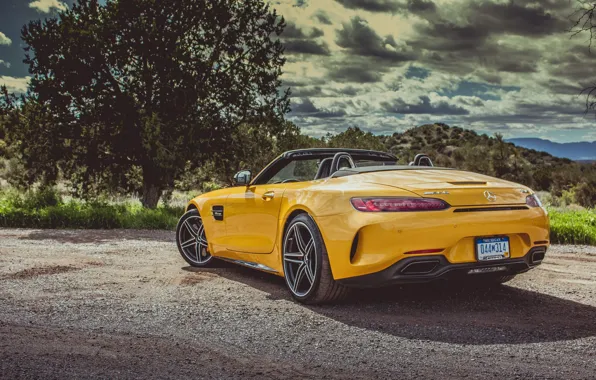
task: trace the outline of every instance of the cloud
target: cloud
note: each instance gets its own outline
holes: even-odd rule
[[[284,43],[286,52],[294,53],[298,53],[320,55],[329,55],[329,49],[326,43],[318,43],[314,41],[310,40],[300,40],[289,40]]]
[[[593,121],[583,116],[584,99],[577,95],[582,88],[596,83],[596,75],[592,69],[596,63],[596,52],[590,53],[583,38],[570,39],[567,30],[573,22],[568,19],[575,5],[566,0],[356,0],[310,1],[300,8],[293,7],[294,0],[278,0],[278,4],[286,4],[283,13],[294,25],[293,38],[298,41],[313,41],[307,47],[325,54],[304,54],[304,46],[287,50],[289,66],[284,73],[284,85],[292,85],[294,110],[288,117],[309,134],[320,136],[328,132],[338,132],[355,125],[375,133],[390,133],[426,123],[439,122],[463,126],[491,134],[499,129],[509,137],[528,133],[562,139],[558,131],[572,126],[576,137],[593,127]],[[309,38],[314,29],[322,30],[321,37]]]
[[[320,29],[315,27],[311,28],[307,34],[302,28],[298,28],[293,22],[288,21],[284,30],[281,37],[290,38],[317,38],[323,36],[324,32]]]
[[[399,1],[393,0],[334,0],[341,4],[345,7],[351,9],[360,9],[372,12],[395,12],[403,8],[403,3]]]
[[[329,71],[329,78],[336,81],[343,82],[368,83],[377,82],[381,80],[382,76],[379,71],[372,67],[365,67],[354,65],[350,65],[348,66],[341,66],[334,68]]]
[[[40,12],[49,13],[54,10],[60,11],[64,11],[68,9],[67,4],[58,0],[37,0],[29,3],[29,7],[35,9]]]
[[[317,40],[324,35],[324,31],[316,27],[312,28],[307,32],[303,29],[297,27],[293,22],[288,21],[282,35],[282,40],[285,46],[285,51],[288,53],[307,54],[320,55],[329,55],[330,51],[326,42]]]
[[[323,110],[316,107],[310,99],[306,98],[300,98],[297,103],[294,99],[291,108],[292,108],[291,115],[299,115],[311,117],[322,118],[329,118],[340,117],[346,115],[346,113],[343,109],[327,110]]]
[[[328,15],[325,11],[321,10],[317,10],[313,15],[313,17],[321,23],[325,25],[332,25],[332,22]]]
[[[436,6],[434,2],[430,0],[409,0],[407,6],[408,11],[414,13],[435,12],[436,10]]]
[[[22,77],[20,78],[8,76],[0,76],[0,86],[6,86],[9,92],[16,93],[22,93],[26,92],[29,84],[30,77]]]
[[[400,98],[394,99],[393,101],[381,103],[382,108],[387,112],[401,114],[420,114],[443,115],[465,115],[469,114],[469,111],[460,106],[449,104],[447,101],[443,100],[432,102],[428,96],[420,96],[417,103],[409,103]]]
[[[363,56],[376,57],[393,61],[402,62],[412,60],[416,57],[407,46],[398,44],[392,35],[388,35],[384,38],[380,37],[369,25],[367,21],[358,16],[351,18],[350,22],[343,23],[342,29],[338,30],[336,41],[337,45],[349,50],[353,54]]]
[[[7,67],[5,68],[10,68],[11,66],[10,62],[5,61],[0,59],[0,65]]]
[[[10,45],[12,44],[12,40],[4,34],[5,33],[0,32],[0,45]]]

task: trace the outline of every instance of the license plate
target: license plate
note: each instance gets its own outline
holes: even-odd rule
[[[506,259],[510,257],[510,250],[509,237],[493,237],[489,238],[477,238],[475,242],[476,242],[476,253],[478,261],[486,261],[501,260]]]

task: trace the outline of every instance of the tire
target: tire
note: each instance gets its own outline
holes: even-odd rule
[[[282,256],[285,282],[294,299],[305,304],[318,304],[335,302],[345,297],[349,289],[336,282],[333,278],[326,248],[318,227],[312,218],[304,212],[291,220],[285,232],[282,247]]]
[[[195,209],[191,209],[184,214],[179,221],[176,230],[176,241],[178,249],[181,255],[188,264],[194,267],[208,267],[213,265],[214,260],[208,250],[208,245],[202,221],[199,212]]]

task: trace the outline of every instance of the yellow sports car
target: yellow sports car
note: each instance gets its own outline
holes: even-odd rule
[[[370,287],[448,279],[464,279],[476,283],[502,283],[541,264],[549,244],[549,219],[537,196],[528,187],[480,174],[432,166],[431,159],[421,154],[408,166],[398,166],[396,157],[387,153],[367,150],[322,148],[289,151],[282,154],[255,176],[245,169],[233,177],[237,186],[203,194],[191,200],[177,227],[177,245],[182,256],[191,266],[204,267],[213,264],[215,258],[229,261],[283,276],[293,297],[302,303],[319,303],[333,301],[343,296],[349,287]]]

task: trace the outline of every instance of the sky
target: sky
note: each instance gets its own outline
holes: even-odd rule
[[[292,112],[287,116],[307,134],[314,136],[340,132],[353,125],[380,135],[400,132],[418,125],[439,122],[471,129],[491,135],[501,132],[506,138],[523,137],[538,137],[560,142],[596,140],[596,117],[592,114],[585,115],[585,97],[579,94],[583,89],[596,82],[596,50],[590,53],[586,34],[572,37],[568,30],[573,24],[572,14],[579,6],[576,0],[270,0],[271,5],[285,18],[287,25],[282,38],[286,46],[287,63],[284,67],[283,84],[292,90]],[[14,91],[26,90],[28,71],[24,64],[20,30],[29,20],[51,16],[72,4],[72,0],[0,0],[0,82]]]

